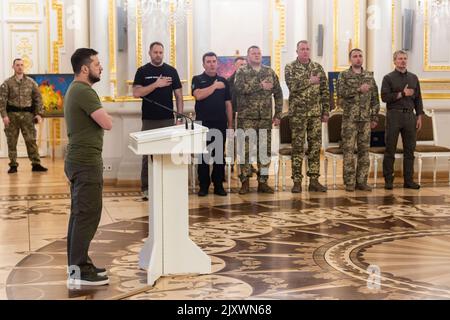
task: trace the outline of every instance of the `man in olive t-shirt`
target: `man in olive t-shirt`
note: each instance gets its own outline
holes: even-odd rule
[[[92,85],[100,80],[102,69],[96,51],[92,49],[78,49],[71,58],[72,65],[75,73],[75,80],[70,86],[66,94],[64,104],[64,113],[69,141],[65,162],[65,173],[70,182],[71,194],[71,212],[68,229],[67,242],[67,248],[69,272],[69,285],[104,285],[110,283],[106,274],[106,269],[95,267],[88,254],[90,244],[96,232],[101,218],[102,206],[103,172],[102,153],[104,130],[112,130],[112,119],[105,111],[96,92],[92,89]]]

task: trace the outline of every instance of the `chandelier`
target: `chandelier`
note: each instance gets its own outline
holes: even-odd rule
[[[425,12],[428,12],[428,17],[432,23],[443,23],[450,24],[450,0],[417,0],[418,13],[421,17],[425,17]],[[427,6],[428,3],[428,8]]]
[[[186,21],[186,17],[189,12],[192,12],[192,0],[122,0],[121,3],[126,11],[130,11],[131,12],[135,11],[139,13],[143,17],[148,17],[152,16],[157,17],[166,18],[178,24],[184,24]],[[135,15],[130,15],[131,18],[135,18]]]

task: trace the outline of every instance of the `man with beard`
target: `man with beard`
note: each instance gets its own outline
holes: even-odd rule
[[[133,85],[133,97],[138,98],[145,97],[169,108],[173,110],[173,95],[175,95],[177,109],[178,113],[183,113],[183,100],[182,85],[177,70],[173,67],[163,62],[164,52],[164,47],[162,43],[158,42],[152,42],[149,53],[151,61],[147,64],[138,69]],[[151,130],[174,125],[174,118],[173,113],[149,102],[144,100],[142,104],[142,131]],[[143,156],[141,176],[141,190],[144,196],[144,200],[148,200],[148,156]],[[177,124],[181,124],[182,119],[178,118]]]
[[[26,76],[24,70],[24,61],[21,59],[15,59],[13,63],[14,75],[3,83],[0,88],[0,114],[3,120],[8,147],[8,154],[10,161],[8,174],[13,174],[17,173],[17,145],[20,131],[22,133],[27,149],[28,156],[32,163],[32,172],[46,172],[47,168],[43,167],[40,163],[40,158],[36,141],[36,134],[35,123],[42,123],[42,116],[43,112],[42,99],[38,86],[34,80]]]
[[[378,88],[372,73],[363,68],[363,54],[362,50],[356,48],[350,51],[349,56],[351,67],[340,74],[337,84],[337,95],[342,101],[343,109],[342,136],[343,164],[343,174],[346,191],[351,192],[356,190],[371,191],[372,189],[367,183],[369,173],[370,161],[369,154],[371,130],[377,126],[378,120],[378,113],[380,108]],[[357,167],[355,172],[355,145],[357,148]]]
[[[80,285],[104,285],[110,283],[105,269],[95,267],[88,255],[89,246],[97,230],[100,221],[102,208],[103,170],[102,154],[104,130],[112,130],[112,119],[102,106],[97,93],[93,90],[92,85],[100,81],[100,77],[103,69],[98,58],[98,54],[94,49],[80,48],[72,56],[71,61],[75,76],[74,82],[70,86],[65,97],[64,106],[64,113],[69,141],[65,161],[65,173],[70,182],[71,194],[71,212],[68,229],[67,242],[67,248],[69,272],[69,283]]]

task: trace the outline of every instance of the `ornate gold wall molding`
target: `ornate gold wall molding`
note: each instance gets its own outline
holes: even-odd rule
[[[339,64],[338,53],[339,55],[339,4],[339,0],[333,0],[333,67],[334,71],[342,71],[346,69],[346,67],[340,67]],[[359,0],[353,0],[354,15],[353,16],[354,26],[352,42],[351,48],[360,47],[360,29],[361,25],[360,12],[360,5]]]
[[[424,71],[431,71],[429,72],[436,71],[450,71],[450,65],[430,65],[430,43],[429,39],[430,35],[429,10],[429,0],[425,0],[424,5],[425,6],[424,21]]]
[[[45,10],[45,14],[47,26],[47,65],[46,70],[49,72],[53,71],[52,70],[51,50],[51,35],[50,16],[50,0],[46,0]]]
[[[18,2],[10,1],[9,4],[9,16],[12,17],[35,17],[39,15],[39,4],[36,2],[22,2],[24,1]]]
[[[113,97],[117,96],[117,71],[116,50],[117,46],[116,45],[116,27],[117,29],[116,20],[116,0],[109,0],[108,5],[108,32],[109,54],[109,64],[110,82],[112,86],[113,90]]]
[[[136,66],[137,68],[143,65],[143,47],[142,28],[142,13],[143,15],[142,6],[142,0],[136,0]]]
[[[426,93],[421,95],[424,100],[450,100],[450,93]]]
[[[441,79],[435,78],[437,79],[422,79],[420,80],[422,92],[423,91],[427,90],[432,91],[436,91],[443,90],[450,91],[450,79]]]
[[[436,100],[450,100],[450,79],[427,78],[429,79],[420,79],[422,94],[422,98],[425,100],[435,99]],[[447,92],[441,92],[445,90]]]
[[[194,70],[194,40],[193,42],[194,36],[194,31],[193,14],[193,10],[192,10],[188,13],[187,18],[187,34],[188,56],[188,61],[189,71],[188,88],[190,89],[192,85],[192,81]],[[194,7],[194,0],[186,0],[189,6],[192,8]],[[193,98],[189,93],[188,95],[189,99]]]
[[[25,71],[27,73],[33,73],[37,72],[40,68],[39,57],[40,48],[39,25],[29,25],[27,24],[25,28],[22,26],[15,24],[10,26],[9,34],[10,38],[10,54],[13,59],[17,57],[21,57],[24,61]]]
[[[48,72],[53,73],[59,73],[60,69],[60,63],[59,56],[60,50],[64,45],[63,15],[63,4],[55,0],[46,0],[45,12],[47,23],[47,64]],[[54,10],[56,13],[56,23],[57,37],[56,41],[52,41],[51,36],[52,25],[51,16],[51,10]]]
[[[275,10],[279,13],[278,28],[278,38],[275,42],[274,63],[274,69],[279,78],[281,78],[281,62],[282,64],[281,53],[282,49],[286,44],[286,7],[282,0],[276,0],[275,5]]]
[[[56,0],[52,0],[52,9],[56,11],[57,31],[57,40],[53,42],[53,51],[52,49],[53,59],[51,72],[56,73],[60,73],[60,68],[59,53],[61,48],[64,47],[63,18],[63,4]],[[50,18],[48,15],[48,23],[50,26]],[[50,37],[50,33],[48,36]]]
[[[392,44],[392,55],[396,50],[396,27],[396,7],[395,0],[391,0],[392,4],[391,13],[391,34],[392,40],[391,38]]]
[[[176,23],[174,15],[175,13],[175,4],[173,0],[170,3],[170,55],[170,64],[176,68],[177,64],[176,39],[177,36],[176,31]]]

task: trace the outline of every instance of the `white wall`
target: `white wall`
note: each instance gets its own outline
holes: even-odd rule
[[[33,0],[26,2],[8,1],[0,1],[0,84],[13,74],[12,65],[12,61],[16,58],[23,58],[25,63],[26,73],[31,74],[44,73],[48,70],[47,63],[47,38],[45,12],[45,1]],[[42,138],[38,141],[40,154],[45,155],[47,151],[46,139],[47,135],[47,128],[45,124],[38,127],[38,137]],[[7,149],[6,138],[3,132],[3,121],[0,121],[0,157],[7,157]],[[21,134],[18,144],[18,153],[19,157],[26,156],[26,148]]]

